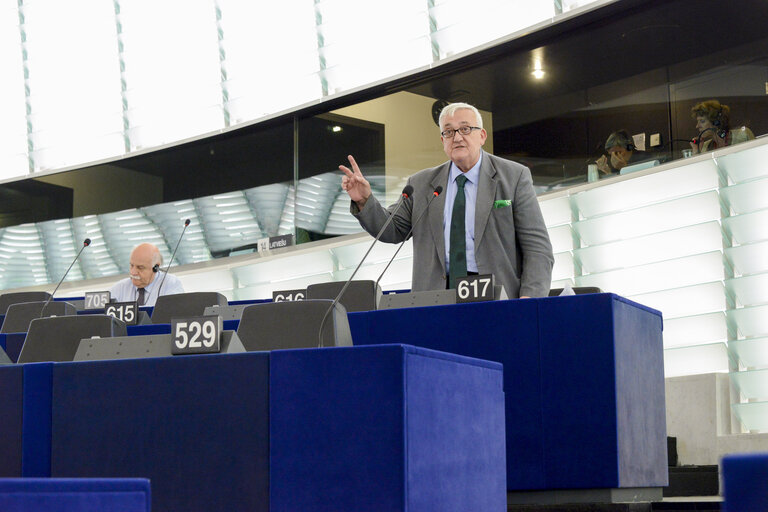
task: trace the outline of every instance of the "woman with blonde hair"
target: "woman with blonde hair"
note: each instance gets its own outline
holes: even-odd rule
[[[696,128],[698,133],[691,143],[693,154],[700,153],[748,141],[756,138],[751,130],[745,126],[735,129],[730,129],[730,108],[716,100],[712,99],[698,103],[691,110],[692,117],[696,120]]]

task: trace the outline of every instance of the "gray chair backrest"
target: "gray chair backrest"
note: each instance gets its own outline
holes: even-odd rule
[[[316,300],[311,300],[255,304],[247,307],[243,310],[237,333],[247,351],[261,351],[279,349],[314,348],[318,346],[321,323],[333,301],[320,299]],[[345,308],[339,303],[328,315],[323,328],[323,347],[352,346],[352,338]]]
[[[158,297],[151,317],[153,324],[170,323],[172,318],[177,317],[191,317],[204,315],[207,307],[216,305],[225,306],[228,304],[226,297],[218,292],[191,292],[178,294],[166,295]]]
[[[27,332],[31,321],[35,319],[43,317],[76,315],[77,313],[75,306],[67,302],[59,301],[51,301],[46,305],[46,301],[40,301],[36,302],[30,302],[13,304],[9,306],[4,319],[0,333]],[[45,311],[42,310],[45,305]]]
[[[42,291],[31,291],[29,292],[17,292],[7,293],[0,295],[0,314],[6,314],[9,306],[13,304],[29,302],[45,301],[52,297],[50,293]]]
[[[353,280],[339,301],[345,308],[349,312],[371,311],[377,309],[382,293],[381,288],[373,280]],[[346,282],[328,282],[324,283],[311,284],[307,288],[306,299],[335,299],[338,295]]]
[[[582,294],[603,293],[599,287],[573,287],[574,294]],[[558,296],[563,292],[564,288],[557,288],[549,290],[549,297]]]
[[[127,332],[125,323],[111,316],[103,315],[76,315],[70,316],[39,318],[32,321],[20,354],[18,359],[19,363],[51,361],[60,362],[73,360],[81,340],[85,338],[98,337],[105,338],[115,336],[125,336]]]

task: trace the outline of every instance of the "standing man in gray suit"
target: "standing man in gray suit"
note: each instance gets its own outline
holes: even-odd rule
[[[439,166],[423,170],[410,177],[408,183],[414,187],[413,197],[404,202],[381,238],[384,242],[397,243],[402,241],[425,208],[436,187],[442,186],[446,192],[433,200],[427,217],[415,226],[413,232],[413,264],[412,291],[454,288],[458,278],[474,273],[495,275],[497,284],[503,284],[509,298],[548,296],[554,259],[548,234],[533,187],[530,171],[527,167],[486,153],[481,149],[487,138],[479,111],[467,103],[454,103],[445,107],[441,113],[439,123],[444,150],[450,160]],[[394,205],[388,210],[382,207],[372,194],[369,182],[364,178],[354,158],[349,155],[350,167],[338,166],[344,173],[341,186],[349,195],[352,201],[350,210],[366,231],[374,236],[394,210]]]

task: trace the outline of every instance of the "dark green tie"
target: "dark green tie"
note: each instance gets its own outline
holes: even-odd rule
[[[455,288],[458,279],[467,276],[466,248],[465,227],[465,206],[466,202],[464,190],[464,186],[467,180],[466,176],[462,174],[456,178],[457,190],[453,206],[449,239],[449,288]]]

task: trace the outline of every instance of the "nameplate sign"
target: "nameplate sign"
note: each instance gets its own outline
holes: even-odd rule
[[[494,300],[494,277],[491,273],[484,275],[472,275],[461,278],[458,281],[456,290],[457,298],[457,303],[489,301]]]
[[[95,292],[86,292],[84,300],[84,309],[103,309],[109,304],[111,299],[111,295],[109,291],[97,291]]]
[[[273,291],[273,296],[272,298],[273,302],[296,301],[301,301],[306,300],[306,289],[296,289],[292,290]]]
[[[292,234],[285,235],[281,235],[257,240],[257,252],[267,252],[271,250],[290,246],[294,245],[294,238]]]
[[[132,302],[128,302],[110,303],[104,308],[105,314],[116,318],[123,321],[128,325],[137,325],[139,318],[139,308],[137,300]]]
[[[198,317],[176,318],[171,320],[172,334],[172,342],[171,351],[173,355],[209,353],[218,353],[221,349],[221,343],[222,321],[219,315],[207,315]]]

